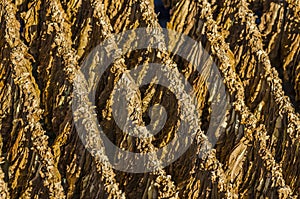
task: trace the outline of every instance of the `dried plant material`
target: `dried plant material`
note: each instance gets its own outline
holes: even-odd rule
[[[300,13],[299,0],[278,1],[238,0],[223,1],[195,0],[163,0],[159,2],[170,10],[170,20],[167,24],[167,28],[184,34],[201,43],[212,59],[203,52],[191,51],[171,43],[172,53],[170,52],[152,0],[33,0],[5,0],[0,3],[0,198],[222,198],[298,198],[300,193],[299,119],[300,91]],[[112,168],[109,164],[109,158],[119,159],[109,153],[90,150],[99,141],[92,135],[86,135],[87,143],[83,142],[79,134],[82,130],[96,132],[97,128],[91,122],[95,109],[98,122],[111,142],[123,150],[141,154],[156,151],[171,142],[179,128],[179,117],[190,117],[181,113],[180,104],[170,89],[157,84],[155,78],[138,89],[125,78],[133,68],[140,83],[152,67],[151,63],[159,63],[174,74],[181,74],[192,87],[198,103],[196,109],[199,113],[199,126],[192,125],[197,134],[193,143],[181,157],[165,168],[159,167],[150,173],[129,173]],[[168,116],[165,125],[158,134],[142,140],[129,134],[119,126],[114,109],[121,109],[119,91],[114,89],[121,84],[129,89],[126,115],[136,125],[145,126],[149,123],[159,127],[159,121],[151,121],[151,115],[146,115],[154,105],[160,104],[167,110]],[[118,33],[142,27],[155,28],[158,49],[149,48],[134,50],[136,33],[131,33],[123,47],[112,38]],[[111,50],[128,46],[129,51],[121,55],[106,69],[101,77],[94,77],[101,60],[101,54],[95,54],[95,59],[86,67],[85,60],[102,41],[110,41],[105,53],[109,54]],[[80,112],[73,112],[74,94],[86,92],[82,90],[74,90],[74,81],[84,82],[87,75],[98,81],[95,108],[86,96],[80,97]],[[221,124],[212,124],[212,98],[217,96],[219,101],[230,98],[230,104],[224,108],[225,116]],[[222,126],[222,132],[212,132],[213,137],[219,137],[214,148],[203,156],[203,144],[210,125]],[[204,67],[201,72],[192,64],[178,55],[183,51],[191,58],[200,59]],[[212,69],[214,62],[223,80],[215,80],[212,86],[205,81],[217,75]],[[180,79],[174,78],[169,82],[175,89],[182,89]],[[151,156],[151,162],[158,162],[162,156],[173,157],[166,153],[159,156]],[[226,93],[218,93],[219,85],[225,85]],[[78,121],[82,121],[81,130],[74,124]],[[76,75],[79,70],[86,72],[83,76]],[[162,116],[164,112],[157,112],[156,117]],[[137,132],[147,135],[146,130]]]

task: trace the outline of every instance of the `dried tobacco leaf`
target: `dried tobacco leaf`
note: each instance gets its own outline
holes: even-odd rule
[[[300,13],[299,0],[278,1],[238,0],[225,1],[191,0],[110,0],[34,0],[0,1],[0,170],[0,198],[194,198],[298,198],[300,193],[299,119],[300,87]],[[109,54],[111,49],[121,46],[112,39],[114,34],[142,27],[157,28],[156,36],[158,49],[149,48],[130,51],[117,58],[104,72],[96,88],[96,116],[106,135],[118,147],[136,153],[148,153],[163,147],[176,137],[181,111],[181,106],[169,89],[156,84],[156,79],[137,89],[123,79],[125,73],[141,65],[145,66],[135,74],[143,79],[153,63],[163,64],[165,68],[183,75],[192,87],[196,96],[199,126],[193,126],[197,131],[196,139],[181,157],[165,168],[159,167],[151,173],[128,173],[111,168],[103,159],[108,159],[108,154],[102,152],[100,158],[88,150],[96,142],[94,137],[87,135],[87,144],[83,143],[78,133],[83,129],[97,131],[90,122],[92,106],[85,97],[81,97],[81,114],[73,114],[74,94],[86,92],[82,90],[74,90],[73,83],[77,80],[76,71],[80,69],[90,75],[94,75],[100,60],[95,59],[86,69],[84,62],[93,49],[106,39],[111,42],[105,53]],[[126,112],[133,123],[142,126],[152,122],[148,112],[153,105],[160,104],[167,110],[168,116],[166,124],[158,134],[145,140],[125,134],[115,119],[112,107],[121,108],[114,88],[119,85],[119,80],[132,90]],[[161,25],[184,34],[201,43],[212,59],[204,53],[198,53],[173,45],[173,53],[168,52]],[[210,125],[221,125],[223,131],[212,151],[201,157],[202,144]],[[211,105],[213,96],[219,96],[219,102],[229,97],[230,104],[224,108],[226,114],[222,124],[211,124],[212,110]],[[216,76],[212,69],[213,62],[224,79],[214,81],[213,92],[223,84],[227,95],[211,92],[205,78],[212,78]],[[176,54],[184,51],[189,57],[201,59],[204,66],[201,75],[194,65]],[[133,48],[136,34],[132,33],[125,44]],[[173,78],[169,83],[181,90],[179,79]],[[167,153],[152,157],[151,161],[158,161]],[[82,129],[78,129],[75,123],[82,120]],[[85,75],[79,77],[83,83]],[[212,132],[216,137],[219,132]],[[160,10],[157,5],[165,7]],[[157,116],[164,114],[160,111]]]

